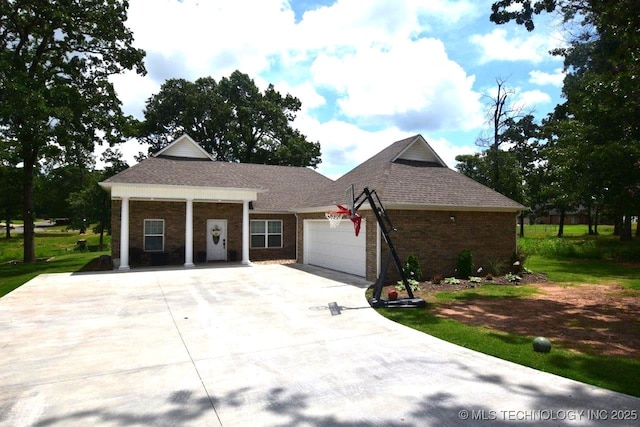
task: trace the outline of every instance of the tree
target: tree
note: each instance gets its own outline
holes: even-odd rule
[[[66,200],[70,207],[71,219],[71,224],[78,228],[83,227],[90,224],[97,223],[96,230],[100,233],[99,246],[103,246],[105,230],[109,228],[111,213],[111,205],[108,193],[101,188],[98,183],[108,178],[129,167],[123,159],[121,151],[108,149],[101,155],[101,160],[107,164],[104,170],[100,171],[93,170],[88,176],[82,188],[70,194]]]
[[[17,166],[19,162],[18,154],[10,150],[9,143],[5,147],[4,141],[0,141],[0,195],[0,220],[4,220],[6,225],[5,234],[8,240],[11,236],[11,220],[16,218],[19,211],[21,191],[20,180],[20,170]]]
[[[555,135],[556,162],[572,172],[558,176],[579,182],[578,190],[584,202],[606,203],[612,207],[623,226],[620,235],[621,239],[631,239],[631,216],[639,214],[640,202],[634,195],[640,181],[638,162],[640,158],[640,90],[637,80],[640,70],[640,4],[634,0],[607,2],[591,0],[535,1],[506,0],[493,3],[491,20],[499,24],[514,20],[531,31],[535,28],[533,21],[534,15],[546,12],[558,12],[566,26],[571,26],[567,46],[552,53],[564,57],[565,79],[562,93],[567,101],[556,109],[552,118]],[[562,152],[575,158],[560,159],[556,154]]]
[[[143,51],[132,47],[133,35],[125,25],[127,16],[128,2],[115,0],[52,0],[44,3],[25,0],[7,0],[0,3],[0,138],[9,141],[23,164],[22,170],[24,237],[24,262],[35,261],[34,232],[34,202],[33,185],[38,163],[49,148],[58,147],[65,150],[76,145],[92,152],[95,143],[119,143],[129,126],[129,119],[123,115],[114,89],[107,77],[125,70],[134,70],[144,74]]]
[[[505,156],[500,153],[504,146],[510,143],[509,136],[506,131],[518,120],[522,117],[522,106],[515,104],[512,99],[516,92],[506,86],[506,79],[500,78],[496,78],[497,90],[495,96],[485,95],[486,105],[487,126],[485,135],[482,135],[477,139],[476,144],[488,148],[485,154],[487,158],[489,172],[491,176],[489,186],[495,190],[509,197],[513,197],[509,193],[513,194],[515,183],[500,176],[504,171],[508,171],[509,165],[503,164],[503,160],[506,160]],[[516,201],[522,197],[515,197]]]
[[[236,71],[217,82],[212,77],[204,77],[192,82],[181,79],[170,79],[163,84],[159,93],[151,97],[145,109],[145,119],[140,132],[141,140],[150,144],[150,152],[157,152],[183,133],[187,133],[193,137],[218,160],[236,162],[315,167],[320,161],[320,144],[307,141],[306,137],[290,125],[301,107],[299,99],[288,94],[283,96],[270,84],[263,94],[246,74]]]

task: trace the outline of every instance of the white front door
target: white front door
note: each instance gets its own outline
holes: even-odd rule
[[[217,220],[209,219],[207,222],[206,232],[207,250],[207,261],[213,261],[218,260],[227,261],[227,220]]]

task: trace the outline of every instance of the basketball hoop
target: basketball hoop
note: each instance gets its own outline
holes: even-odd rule
[[[343,216],[341,213],[332,211],[333,212],[326,212],[325,215],[328,220],[329,220],[329,224],[330,228],[334,229],[338,227],[340,224]]]
[[[340,224],[343,217],[347,217],[351,220],[354,225],[355,235],[357,236],[359,235],[362,217],[356,213],[357,214],[352,214],[351,210],[342,205],[335,205],[339,208],[337,210],[329,211],[325,212],[325,216],[329,221],[329,226],[333,229],[337,228]]]
[[[339,209],[338,210],[330,211],[325,212],[325,216],[329,221],[330,228],[336,229],[340,225],[341,221],[344,216],[351,216],[351,212],[348,209],[341,205],[337,205]]]

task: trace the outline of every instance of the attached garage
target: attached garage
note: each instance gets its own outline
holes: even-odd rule
[[[331,269],[364,277],[366,276],[366,221],[362,221],[359,236],[355,236],[353,224],[349,219],[344,219],[336,229],[330,228],[328,220],[304,220],[304,263]]]

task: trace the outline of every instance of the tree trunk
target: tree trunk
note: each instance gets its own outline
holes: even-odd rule
[[[588,229],[588,235],[593,235],[595,234],[593,230],[593,222],[592,213],[591,204],[588,204],[587,209]]]
[[[558,232],[557,237],[563,237],[564,228],[565,216],[565,208],[563,208],[560,210],[560,214]]]
[[[632,239],[632,220],[631,215],[627,214],[625,216],[624,214],[624,219],[622,229],[620,235],[620,240],[623,241],[631,241]]]
[[[594,218],[594,235],[598,235],[599,234],[598,230],[599,218],[599,207],[596,207]]]
[[[635,237],[640,237],[640,215],[639,215],[635,218],[637,218],[636,223],[636,230]]]
[[[614,210],[614,230],[613,235],[615,236],[619,236],[623,233],[621,233],[623,225],[622,226],[623,220],[623,215],[620,214],[618,210]]]
[[[6,224],[6,239],[10,239],[11,237],[10,228],[11,224],[11,220],[9,216],[10,215],[7,215]]]
[[[24,226],[23,237],[24,241],[23,248],[23,259],[24,263],[31,263],[35,261],[34,223],[34,212],[33,214],[34,204],[33,196],[34,190],[33,186],[34,176],[34,164],[28,160],[24,162],[23,171],[23,216]]]

